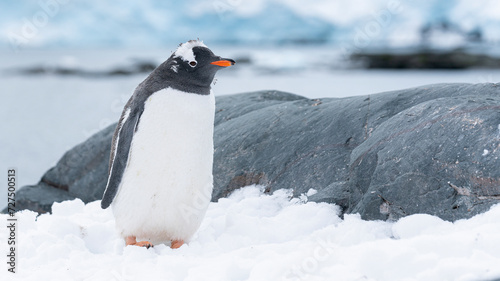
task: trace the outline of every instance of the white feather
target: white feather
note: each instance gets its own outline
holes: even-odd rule
[[[174,57],[179,57],[185,61],[189,62],[192,61],[196,61],[194,54],[192,50],[193,48],[197,46],[206,47],[206,45],[204,45],[202,41],[196,40],[191,40],[187,42],[180,45],[177,49],[174,54]]]
[[[139,128],[132,141],[129,162],[125,171],[117,194],[112,204],[117,228],[123,237],[133,235],[140,239],[146,239],[154,243],[178,240],[188,241],[198,228],[203,218],[211,198],[213,183],[212,169],[213,157],[213,134],[215,103],[214,94],[206,95],[189,94],[169,88],[157,92],[148,98],[139,124]]]
[[[113,165],[116,159],[117,155],[117,150],[119,142],[119,136],[123,125],[129,117],[131,110],[130,108],[127,108],[122,119],[120,121],[118,125],[118,132],[117,132],[115,144],[114,149],[114,157],[111,162],[110,174],[108,177],[108,179],[105,191],[103,192],[106,192],[109,185],[109,181],[111,178],[111,174],[113,171]]]

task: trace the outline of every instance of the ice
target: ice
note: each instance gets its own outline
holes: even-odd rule
[[[17,1],[1,2],[0,9],[0,47],[21,50],[27,47],[94,47],[99,46],[128,47],[163,46],[175,44],[199,37],[211,45],[215,43],[271,44],[293,42],[324,42],[328,43],[351,42],[360,29],[367,34],[372,44],[399,45],[418,44],[420,27],[446,19],[467,32],[478,28],[482,29],[486,41],[500,41],[497,28],[500,22],[499,5],[496,1],[483,0],[477,1],[453,0],[448,1],[432,0],[423,2],[374,0],[310,1],[306,3],[297,0],[289,1],[278,0],[244,1],[225,0],[207,1],[200,0],[184,2],[150,0],[123,3],[115,1],[106,2],[94,0],[82,2],[72,1],[40,0],[28,3]],[[448,42],[445,36],[437,45]]]
[[[263,193],[263,186],[249,186],[235,191],[231,196],[210,204],[206,217],[191,243],[174,250],[164,245],[158,245],[150,249],[131,246],[126,247],[114,228],[113,215],[109,209],[101,210],[99,200],[85,205],[78,199],[54,204],[52,214],[43,214],[37,218],[36,213],[29,211],[23,211],[17,214],[18,222],[19,270],[16,277],[20,280],[217,280],[331,280],[332,276],[337,280],[488,280],[500,277],[500,246],[497,240],[500,229],[500,205],[493,206],[490,211],[468,219],[451,223],[429,215],[419,214],[406,217],[396,222],[364,221],[357,215],[346,215],[343,219],[339,218],[339,208],[333,204],[305,202],[290,198],[291,190],[279,190],[270,195]],[[8,231],[3,227],[0,231],[0,240],[4,242]],[[11,280],[4,269],[0,274],[1,280]]]

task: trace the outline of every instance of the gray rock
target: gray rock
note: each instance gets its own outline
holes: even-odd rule
[[[363,125],[367,114],[360,111],[368,105],[366,96],[343,99],[308,99],[292,96],[294,100],[278,103],[273,99],[271,105],[258,108],[235,116],[239,110],[239,104],[235,106],[218,101],[218,107],[222,114],[231,117],[220,123],[215,128],[215,146],[214,177],[215,189],[213,195],[215,199],[225,196],[236,189],[246,185],[255,183],[267,186],[267,193],[282,188],[292,188],[295,196],[305,193],[311,188],[322,190],[333,183],[346,182],[349,175],[348,166],[351,152],[364,138]],[[329,193],[323,200],[336,203],[345,208],[346,197],[339,198],[336,193]],[[262,93],[245,94],[244,105],[253,100],[271,99],[272,95],[262,96]]]
[[[500,67],[500,58],[484,54],[480,54],[462,49],[446,50],[432,50],[428,48],[423,49],[409,50],[406,53],[399,50],[386,50],[378,52],[360,52],[354,53],[348,58],[356,65],[360,65],[369,69],[458,69],[479,68],[496,69]]]
[[[428,213],[449,220],[467,218],[484,211],[494,204],[500,202],[500,168],[498,157],[500,153],[500,87],[495,84],[443,84],[365,96],[342,98],[309,99],[296,95],[274,91],[267,91],[218,97],[215,125],[214,185],[213,200],[226,196],[237,188],[252,184],[265,184],[267,193],[283,188],[292,188],[295,196],[306,193],[311,187],[319,191],[308,200],[338,204],[344,212],[359,213],[366,219],[393,219],[416,213]],[[38,185],[22,188],[17,195],[22,207],[39,211],[49,211],[51,203],[77,197],[86,202],[100,199],[106,183],[109,149],[114,126],[110,126],[66,153],[56,166],[47,172]],[[51,188],[57,190],[46,196],[40,191]]]
[[[36,211],[34,212],[42,213],[51,212],[51,207],[54,202],[61,202],[67,200],[72,200],[76,198],[73,194],[71,194],[64,190],[56,188],[40,181],[37,185],[29,186],[25,186],[20,189],[16,192],[16,199],[15,210],[17,211],[26,209]],[[7,213],[7,208],[2,211],[2,213]]]
[[[487,210],[491,205],[500,202],[500,127],[500,86],[493,84],[481,85],[452,85],[434,86],[422,93],[408,91],[407,96],[420,101],[413,106],[403,110],[381,123],[376,121],[368,126],[375,128],[368,139],[353,150],[350,162],[350,199],[349,212],[360,213],[367,219],[390,219],[416,213],[426,213],[436,215],[444,219],[451,220],[466,218]],[[425,101],[419,99],[433,97]]]
[[[41,182],[65,191],[80,199],[85,202],[90,202],[102,197],[107,180],[108,167],[111,144],[111,139],[117,124],[113,124],[94,135],[86,141],[78,145],[64,154],[55,167],[52,168],[43,175]]]

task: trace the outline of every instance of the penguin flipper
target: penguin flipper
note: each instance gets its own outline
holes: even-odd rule
[[[137,128],[140,116],[142,112],[133,114],[130,113],[130,109],[126,107],[114,133],[111,154],[110,165],[107,184],[101,203],[101,208],[105,209],[109,207],[117,193],[128,162],[132,140]]]

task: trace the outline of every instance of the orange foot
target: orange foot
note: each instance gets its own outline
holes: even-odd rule
[[[153,245],[153,244],[148,241],[143,241],[137,242],[135,236],[129,236],[125,238],[126,245],[132,245],[149,248],[154,246]]]
[[[171,242],[171,247],[172,249],[176,249],[180,247],[184,244],[184,241],[182,240],[175,240]]]

